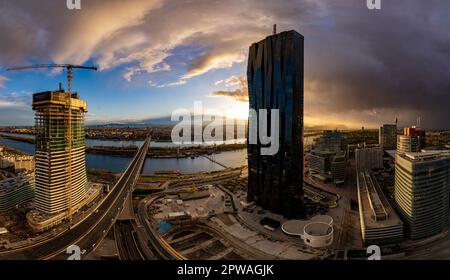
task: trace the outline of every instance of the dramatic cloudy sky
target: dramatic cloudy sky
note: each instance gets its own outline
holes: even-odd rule
[[[66,9],[66,0],[0,0],[0,125],[30,125],[33,121],[30,101],[32,93],[56,88],[59,81],[65,82],[63,74],[54,71],[6,72],[7,66],[40,63],[97,64],[101,72],[76,71],[74,86],[89,103],[88,122],[134,120],[165,116],[178,108],[192,108],[194,101],[201,100],[206,108],[216,109],[235,117],[245,117],[248,106],[245,76],[248,48],[251,43],[262,39],[272,32],[272,25],[276,22],[279,31],[294,29],[305,35],[305,118],[307,126],[325,125],[331,127],[376,127],[383,122],[392,122],[397,115],[401,125],[413,124],[419,115],[422,119],[423,127],[450,129],[450,0],[382,0],[382,10],[368,10],[365,0],[311,0],[283,1],[261,0],[107,0],[82,0],[82,9],[78,11]]]

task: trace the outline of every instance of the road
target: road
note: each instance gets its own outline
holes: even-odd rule
[[[147,243],[150,248],[155,256],[159,259],[166,260],[186,260],[186,258],[177,251],[162,237],[160,235],[151,223],[152,220],[148,213],[148,207],[156,200],[166,195],[171,194],[177,194],[179,189],[185,188],[191,185],[177,185],[167,189],[168,190],[149,196],[140,202],[138,208],[137,217],[140,225],[142,225],[146,233]],[[215,179],[210,179],[206,180],[206,182],[219,184],[231,178],[239,176],[240,172],[232,175],[224,177],[220,177]],[[206,183],[200,181],[197,183]]]
[[[137,233],[134,229],[132,220],[119,220],[115,222],[114,230],[114,234],[116,242],[118,248],[119,258],[121,260],[145,260],[146,258],[139,248],[138,241]]]
[[[50,259],[58,259],[62,260],[67,259],[66,249],[72,245],[76,245],[80,247],[82,251],[86,250],[85,255],[94,250],[112,227],[124,204],[128,195],[131,191],[137,180],[141,172],[146,157],[146,153],[151,139],[147,138],[119,180],[104,200],[98,207],[98,209],[84,220],[69,230],[46,242],[40,243],[36,245],[13,251],[8,251],[0,253],[0,260],[27,260]]]
[[[185,260],[186,258],[180,254],[169,245],[159,234],[153,227],[150,222],[150,218],[147,210],[149,205],[151,204],[157,199],[165,195],[166,194],[158,194],[144,200],[139,204],[138,213],[138,217],[140,222],[144,227],[147,233],[148,243],[154,253],[159,259],[166,260]]]

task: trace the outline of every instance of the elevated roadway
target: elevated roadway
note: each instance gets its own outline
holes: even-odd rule
[[[145,141],[134,157],[125,171],[107,196],[94,212],[79,223],[63,233],[52,239],[20,249],[0,253],[0,260],[27,260],[50,259],[58,259],[63,260],[69,257],[65,250],[70,246],[75,245],[79,246],[82,251],[84,256],[96,248],[101,241],[112,227],[123,208],[132,190],[138,179],[144,164],[150,141],[150,136]]]

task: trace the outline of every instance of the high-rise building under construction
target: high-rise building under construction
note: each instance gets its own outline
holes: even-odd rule
[[[35,118],[36,142],[36,161],[35,165],[36,173],[35,206],[37,211],[51,215],[65,211],[70,212],[76,208],[85,197],[88,187],[85,163],[84,120],[84,115],[87,111],[87,103],[79,99],[76,93],[72,94],[69,101],[68,93],[62,89],[33,94],[33,109],[36,113]],[[71,131],[66,130],[71,126]]]

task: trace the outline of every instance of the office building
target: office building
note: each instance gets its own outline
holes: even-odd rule
[[[404,132],[403,135],[398,136],[397,148],[397,152],[421,152],[425,147],[425,143],[426,139],[425,135],[425,131],[420,128],[413,126],[414,127],[410,127],[404,128]]]
[[[316,179],[323,182],[330,181],[335,184],[340,184],[344,182],[346,177],[346,172],[347,160],[345,152],[341,152],[337,153],[329,151],[325,151],[313,150],[307,154],[307,158],[308,168],[309,174]]]
[[[397,243],[403,240],[404,233],[403,230],[403,224],[387,200],[373,175],[373,173],[369,171],[362,171],[357,173],[358,202],[361,232],[363,241],[366,246],[375,245],[379,245]]]
[[[395,150],[397,145],[397,124],[384,124],[379,130],[379,143],[383,150]]]
[[[368,146],[364,145],[356,148],[355,151],[355,157],[356,167],[357,171],[369,171],[375,169],[383,168],[383,149],[379,146]]]
[[[325,130],[320,136],[314,139],[313,150],[307,154],[308,169],[311,176],[323,182],[330,181],[335,184],[342,184],[345,180],[347,161],[347,149],[346,140],[343,133],[337,131]]]
[[[12,209],[24,203],[29,202],[33,199],[34,195],[35,181],[35,176],[33,172],[21,172],[16,176],[5,179],[0,182],[0,212],[7,211]]]
[[[321,174],[325,174],[331,170],[331,163],[335,154],[333,152],[325,151],[316,151],[314,150],[307,154],[307,159],[309,172],[313,172],[314,171]]]
[[[78,98],[78,94],[71,94],[71,112],[68,108],[68,92],[60,91],[37,93],[33,95],[33,108],[36,112],[35,120],[36,140],[36,161],[35,165],[36,179],[35,202],[37,211],[50,215],[76,209],[83,200],[88,189],[88,184],[85,165],[84,120],[84,115],[87,111],[87,104]],[[72,131],[65,130],[71,120]]]
[[[254,201],[264,209],[290,217],[303,216],[303,111],[304,37],[295,31],[288,31],[269,36],[265,39],[251,45],[249,52],[247,77],[248,83],[250,109],[255,109],[259,116],[259,109],[279,109],[279,151],[274,155],[261,155],[262,145],[258,138],[258,144],[248,144],[248,165],[249,169],[248,184],[248,202]]]
[[[340,153],[337,155],[335,155],[331,164],[331,176],[334,184],[338,185],[344,183],[346,178],[346,173],[347,159],[345,153]]]
[[[327,131],[323,131],[322,135],[315,139],[314,140],[314,145],[313,143],[314,150],[324,151],[328,151],[332,152],[337,153],[341,152],[341,150],[347,150],[346,143],[344,136],[341,132],[336,131],[326,130]]]
[[[397,145],[397,152],[399,153],[412,152],[421,152],[419,140],[417,137],[413,136],[400,135],[398,136]]]
[[[420,153],[397,153],[396,158],[395,181],[395,200],[401,217],[405,225],[405,229],[407,236],[411,239],[418,239],[428,237],[442,232],[448,228],[449,208],[450,174],[450,153],[447,151],[432,151]]]
[[[420,150],[426,147],[426,132],[422,128],[414,126],[410,127],[408,127],[404,128],[404,135],[407,136],[417,137],[420,147],[419,146]]]

